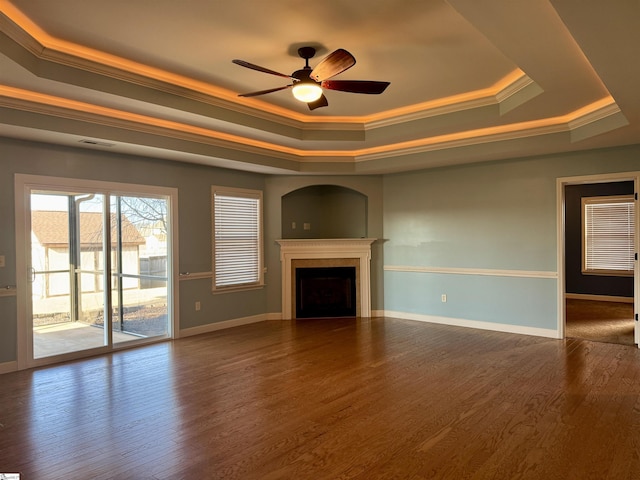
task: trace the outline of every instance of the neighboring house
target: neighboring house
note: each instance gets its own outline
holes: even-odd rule
[[[33,296],[42,298],[70,294],[69,274],[70,266],[69,214],[64,211],[34,211],[31,218],[32,226],[32,267],[35,272],[33,276]],[[81,212],[79,221],[80,267],[82,271],[81,280],[81,291],[85,293],[101,291],[103,279],[101,272],[104,266],[102,224],[102,214],[98,212]],[[145,240],[134,225],[123,214],[122,221],[122,272],[132,275],[140,275],[140,247],[145,245]],[[139,278],[124,278],[124,288],[139,288]],[[114,226],[111,236],[111,243],[115,246],[117,238]],[[112,257],[112,265],[116,266],[116,259]]]
[[[140,287],[145,288],[161,287],[166,285],[167,269],[167,244],[166,225],[161,220],[149,225],[140,225],[138,229],[145,239],[145,245],[140,246],[140,274],[147,277],[141,278]],[[148,278],[150,277],[159,277],[157,278]]]
[[[144,237],[146,244],[140,247],[140,256],[144,258],[159,257],[166,257],[167,253],[167,242],[166,225],[161,221],[157,221],[150,225],[140,225],[138,228],[139,233]]]

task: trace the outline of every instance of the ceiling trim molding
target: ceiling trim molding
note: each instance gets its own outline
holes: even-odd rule
[[[205,143],[235,150],[262,154],[271,157],[302,162],[330,161],[344,162],[346,158],[358,162],[484,143],[504,141],[565,132],[608,118],[620,111],[611,96],[607,97],[577,111],[560,117],[476,129],[380,146],[349,150],[305,150],[242,137],[192,125],[89,104],[77,101],[0,85],[0,106],[52,116],[77,120],[121,128]]]
[[[295,113],[288,110],[272,111],[275,107],[258,100],[245,103],[258,103],[254,106],[241,104],[234,93],[200,82],[111,55],[57,39],[48,35],[6,0],[0,0],[0,30],[20,46],[36,58],[134,84],[208,104],[284,125],[298,128],[304,118],[295,119]]]
[[[498,104],[494,95],[487,95],[479,98],[438,106],[426,107],[418,109],[405,114],[399,114],[375,121],[365,123],[365,129],[373,129],[382,128],[418,120],[456,113],[467,110],[477,109]],[[413,108],[407,108],[407,110],[414,110]]]
[[[423,144],[406,146],[394,149],[392,152],[380,152],[356,156],[355,162],[363,162],[407,155],[465,147],[489,143],[517,140],[531,137],[569,132],[570,130],[566,123],[552,124],[554,125],[533,126],[529,128],[524,128],[520,130],[499,131],[494,131],[494,126],[480,131],[461,132],[461,134],[453,134],[433,137]]]
[[[611,98],[611,102],[587,112],[583,115],[578,116],[570,121],[569,124],[570,129],[574,130],[591,124],[607,118],[614,115],[622,113],[618,105]]]
[[[517,93],[530,86],[536,84],[522,71],[518,68],[492,86],[488,88],[422,103],[370,116],[371,120],[364,122],[367,129],[379,128],[422,119],[455,113],[467,110],[483,108],[489,106],[497,105],[507,100]]]
[[[519,73],[521,74],[515,78],[510,82],[505,84],[502,89],[495,94],[495,97],[498,103],[501,103],[506,101],[510,98],[528,87],[535,84],[535,82],[523,72],[521,70],[517,70],[511,74],[513,75]]]
[[[19,25],[17,20],[15,20],[17,15],[10,16],[7,12],[7,2],[0,0],[0,31],[4,32],[10,38],[34,55],[41,56],[44,49],[44,46],[34,36],[29,34],[26,30]]]
[[[313,117],[253,98],[239,98],[236,93],[210,84],[60,39],[49,35],[7,0],[0,0],[0,27],[14,41],[40,60],[48,61],[190,99],[220,108],[304,131],[315,130],[327,131],[334,130],[356,131],[379,128],[442,115],[498,104],[534,82],[518,69],[487,88],[365,116],[335,116]]]
[[[168,120],[164,120],[152,117],[60,98],[44,94],[38,94],[0,85],[0,106],[49,116],[74,120],[113,127],[125,130],[147,133],[185,140],[195,141],[239,151],[255,153],[287,160],[296,160],[300,155],[300,151],[292,148],[261,141],[249,139],[205,128]]]
[[[567,132],[572,133],[582,127],[606,120],[617,114],[621,114],[619,107],[610,95],[602,99],[569,114],[552,118],[524,122],[484,128],[431,137],[407,142],[368,149],[371,153],[360,154],[354,151],[356,162],[375,160],[396,156],[477,145],[486,143],[506,141]],[[595,129],[592,134],[584,134],[581,139],[603,132]],[[616,128],[620,125],[615,125],[611,128]]]

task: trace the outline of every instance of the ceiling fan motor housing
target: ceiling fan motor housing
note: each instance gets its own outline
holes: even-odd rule
[[[310,67],[306,66],[304,68],[296,71],[292,73],[291,77],[301,82],[308,83],[320,84],[320,82],[317,82],[310,77],[312,70]]]
[[[317,50],[313,47],[307,46],[306,47],[302,47],[298,49],[298,53],[300,57],[306,60],[307,60],[314,57]]]

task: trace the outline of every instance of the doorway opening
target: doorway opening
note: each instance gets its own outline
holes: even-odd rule
[[[561,337],[574,338],[633,346],[638,343],[638,261],[634,256],[638,248],[638,229],[637,174],[618,174],[559,179],[561,208],[559,212],[559,232],[562,236],[559,260],[559,312]],[[615,201],[624,202],[627,223],[621,227],[616,224],[620,219],[611,217],[609,205],[620,205]],[[606,265],[614,261],[613,254],[618,258],[620,246],[626,240],[626,265],[612,265],[608,271]],[[594,204],[598,204],[604,214],[595,228],[591,223],[590,213]],[[626,229],[626,233],[620,234],[619,229]],[[602,229],[593,233],[594,228]]]

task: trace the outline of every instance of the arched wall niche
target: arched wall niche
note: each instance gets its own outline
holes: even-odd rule
[[[367,238],[368,200],[367,196],[355,190],[337,185],[323,184],[307,186],[290,192],[281,197],[281,212],[282,224],[281,239],[301,239],[314,238],[318,239],[335,238]]]

